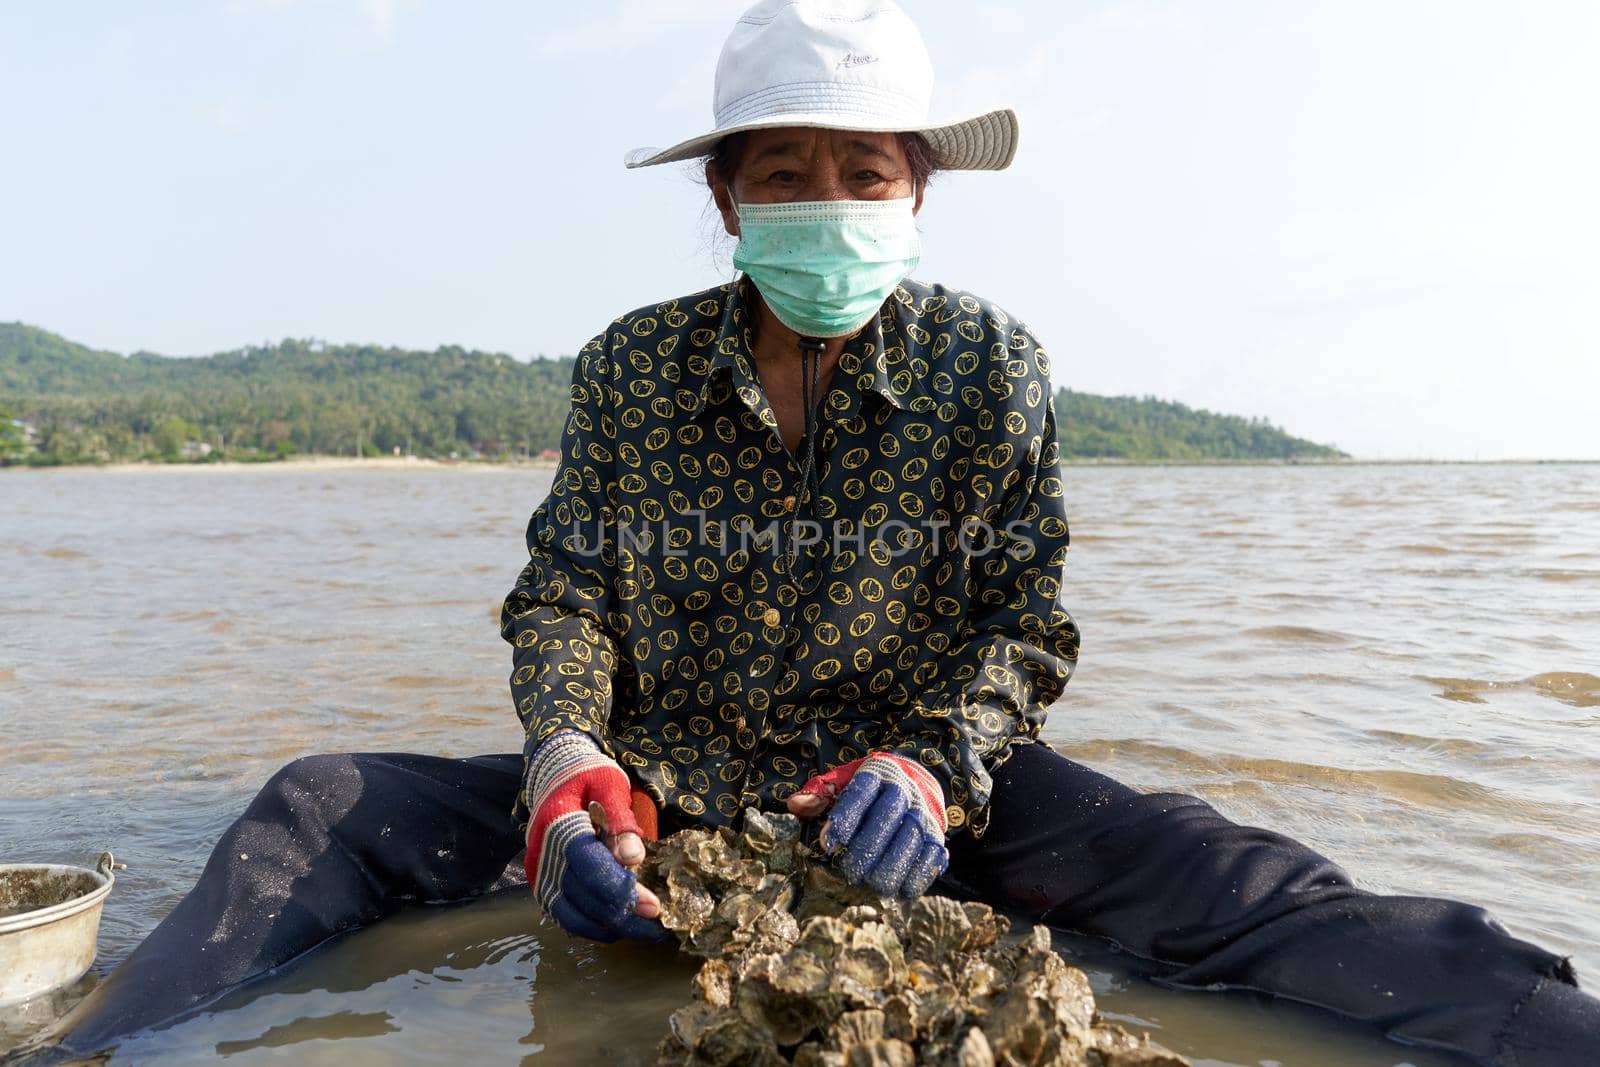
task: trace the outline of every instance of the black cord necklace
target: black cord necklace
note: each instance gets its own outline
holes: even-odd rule
[[[817,469],[818,397],[820,374],[820,360],[826,346],[821,339],[802,337],[797,340],[801,355],[802,385],[802,402],[804,409],[804,425],[801,462],[801,489],[796,506],[790,514],[787,533],[786,562],[792,578],[796,578],[794,568],[798,561],[799,553],[797,526],[802,509],[815,513],[815,500],[820,491],[820,479]]]

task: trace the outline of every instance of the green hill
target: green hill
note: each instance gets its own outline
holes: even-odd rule
[[[507,356],[447,347],[425,352],[366,346],[331,346],[295,340],[190,359],[139,353],[126,357],[95,351],[33,327],[0,323],[0,404],[32,427],[32,462],[87,462],[147,458],[206,458],[266,458],[295,452],[342,455],[391,453],[395,447],[425,456],[519,453],[555,445],[568,404],[572,359],[520,361]]]
[[[557,447],[567,405],[573,358],[526,360],[447,346],[430,352],[294,340],[196,358],[171,358],[142,352],[127,357],[86,348],[38,328],[0,323],[0,462],[75,463],[141,459],[269,459],[293,453],[378,455],[401,451],[426,456],[512,457]],[[1103,397],[1062,389],[1055,396],[1064,457],[1141,460],[1338,459],[1342,452],[1289,436],[1263,420],[1219,415],[1152,398]]]
[[[1069,459],[1115,459],[1145,461],[1232,461],[1348,459],[1348,455],[1338,449],[1294,437],[1264,419],[1219,414],[1152,397],[1107,397],[1058,388],[1054,397],[1062,455]]]

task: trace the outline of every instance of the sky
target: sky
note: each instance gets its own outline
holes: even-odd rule
[[[1021,116],[1020,152],[1007,172],[938,175],[919,216],[925,252],[917,277],[978,292],[1027,322],[1052,354],[1056,384],[1087,392],[1160,396],[1217,411],[1259,416],[1367,459],[1600,458],[1600,3],[1385,0],[1160,3],[1155,0],[902,0],[926,37],[936,70],[935,117],[1011,105]],[[580,4],[406,0],[225,0],[148,4],[87,1],[0,6],[0,321],[25,321],[97,348],[191,356],[294,336],[428,348],[448,343],[527,356],[571,353],[619,313],[731,278],[731,239],[721,236],[692,165],[624,171],[627,148],[669,144],[709,129],[715,56],[743,0],[588,0]]]

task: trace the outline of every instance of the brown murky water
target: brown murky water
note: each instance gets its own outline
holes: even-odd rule
[[[1140,787],[1191,790],[1236,819],[1288,831],[1334,856],[1369,888],[1453,896],[1489,905],[1514,932],[1574,955],[1581,974],[1600,975],[1600,789],[1600,466],[1069,468],[1074,610],[1085,632],[1084,661],[1047,731],[1063,751]],[[454,755],[516,750],[521,738],[504,689],[508,658],[490,616],[520,567],[522,526],[549,484],[549,470],[325,471],[271,469],[8,472],[0,478],[0,861],[91,862],[106,847],[129,863],[106,907],[98,969],[116,964],[193,883],[216,836],[273,769],[299,754],[344,749],[407,749]],[[682,999],[691,968],[659,950],[578,944],[537,923],[520,893],[454,909],[418,911],[359,933],[184,1025],[127,1043],[117,1060],[462,1063],[647,1063],[667,1012]],[[1209,1065],[1367,1065],[1440,1062],[1342,1029],[1313,1013],[1240,995],[1174,994],[1147,987],[1101,947],[1061,942],[1091,974],[1108,1013]]]

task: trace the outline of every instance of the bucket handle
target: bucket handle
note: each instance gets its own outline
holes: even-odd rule
[[[111,877],[114,870],[127,870],[127,864],[116,861],[110,850],[100,853],[96,868],[97,872],[106,877]]]

